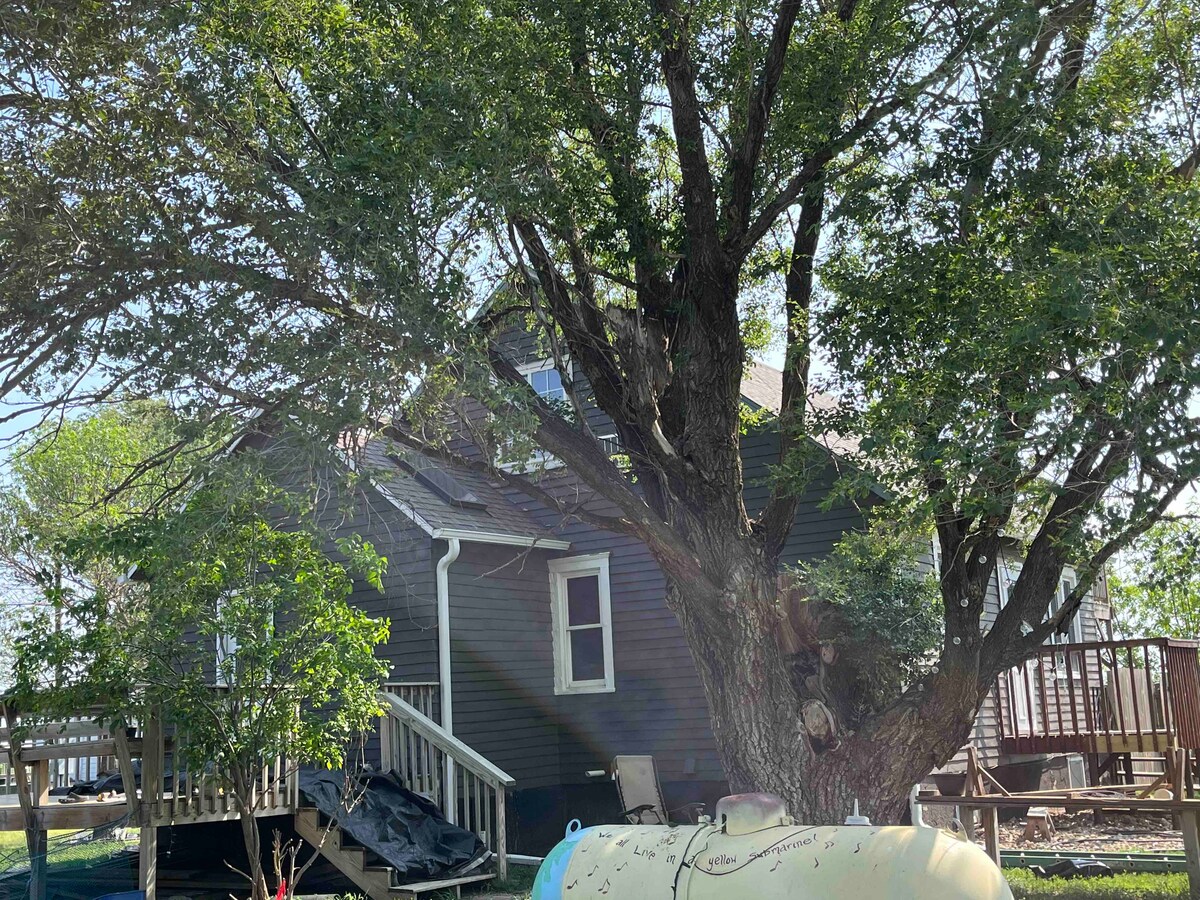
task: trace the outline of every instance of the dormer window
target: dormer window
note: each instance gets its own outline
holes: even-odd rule
[[[556,367],[553,359],[546,359],[520,366],[518,370],[535,391],[545,400],[552,402],[566,402],[567,396],[560,372]],[[570,370],[568,362],[567,370],[569,374]]]

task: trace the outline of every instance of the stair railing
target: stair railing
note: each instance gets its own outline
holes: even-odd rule
[[[378,695],[384,710],[380,725],[381,754],[384,770],[389,769],[399,776],[410,789],[431,799],[457,824],[475,833],[496,856],[498,877],[502,880],[507,877],[506,818],[506,789],[516,784],[514,779],[454,736],[448,733],[415,707],[393,693],[384,691]],[[454,778],[453,791],[447,791],[445,776],[448,768]],[[452,798],[451,809],[447,809],[447,798]]]

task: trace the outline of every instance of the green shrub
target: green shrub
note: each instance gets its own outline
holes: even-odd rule
[[[1041,900],[1046,897],[1061,900],[1171,900],[1188,897],[1188,876],[1183,873],[1122,873],[1107,877],[1080,878],[1072,879],[1054,878],[1044,879],[1025,869],[1005,869],[1005,874],[1016,900]]]

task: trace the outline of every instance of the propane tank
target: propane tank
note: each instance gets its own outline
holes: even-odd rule
[[[849,898],[900,900],[1012,900],[1012,895],[999,869],[979,847],[934,828],[852,824],[816,826],[794,824],[781,799],[770,794],[745,794],[721,799],[713,822],[683,826],[611,825],[582,828],[576,819],[539,868],[531,900],[771,900],[845,900]]]

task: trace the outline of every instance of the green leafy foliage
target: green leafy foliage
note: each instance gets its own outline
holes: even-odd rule
[[[0,494],[0,604],[15,621],[67,589],[103,589],[114,604],[126,593],[122,571],[109,559],[96,559],[79,568],[69,561],[67,546],[87,532],[117,527],[152,512],[180,486],[207,442],[191,440],[187,426],[161,403],[132,401],[103,408],[99,412],[37,428],[11,449]],[[7,684],[12,666],[0,666],[0,686]],[[0,646],[7,647],[14,634],[10,629],[0,635]]]
[[[1200,529],[1194,519],[1189,518],[1161,522],[1146,532],[1124,556],[1118,570],[1108,581],[1120,629],[1129,636],[1165,636],[1194,641],[1200,633]],[[1196,508],[1194,503],[1190,514],[1195,515]]]
[[[825,559],[799,566],[791,575],[802,586],[814,611],[816,641],[837,653],[833,679],[842,682],[832,691],[843,716],[852,725],[883,708],[933,666],[942,640],[942,601],[935,575],[922,573],[919,561],[923,539],[890,523],[877,523],[870,531],[847,533]]]
[[[98,705],[102,718],[121,722],[156,707],[188,737],[186,766],[213,765],[232,776],[231,788],[241,803],[250,803],[249,788],[265,759],[283,756],[298,764],[340,765],[351,738],[369,728],[378,712],[376,691],[388,668],[373,652],[388,637],[388,622],[370,618],[348,602],[353,580],[348,567],[330,559],[323,538],[307,530],[280,528],[277,509],[289,499],[239,459],[206,479],[177,513],[87,531],[71,544],[72,558],[85,566],[101,560],[135,574],[138,590],[118,607],[105,590],[61,592],[50,600],[65,621],[61,629],[42,616],[30,623],[17,642],[18,706],[52,715]],[[352,566],[361,566],[368,581],[378,584],[386,564],[365,541],[343,542]]]
[[[945,129],[930,131],[906,166],[848,185],[839,208],[845,224],[821,276],[828,293],[821,315],[841,388],[862,402],[841,409],[830,426],[860,436],[870,476],[931,509],[994,528],[1023,505],[1038,511],[1030,523],[1035,531],[1070,478],[1106,459],[1102,480],[1119,484],[1089,516],[1076,516],[1055,538],[1064,555],[1085,558],[1130,526],[1138,527],[1164,497],[1200,473],[1200,450],[1191,403],[1200,385],[1200,309],[1195,288],[1200,272],[1194,232],[1200,219],[1200,186],[1191,173],[1194,136],[1187,136],[1200,76],[1195,67],[1200,29],[1195,7],[1166,0],[1148,17],[1134,4],[1112,3],[1098,20],[1081,18],[1078,57],[1023,57],[1018,50],[1025,30],[1039,28],[1037,16],[1021,16],[977,51],[979,110],[952,116]]]

